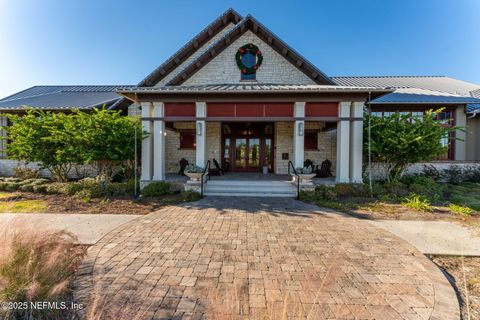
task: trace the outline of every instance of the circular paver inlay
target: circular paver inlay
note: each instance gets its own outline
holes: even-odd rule
[[[459,319],[458,303],[453,290],[439,270],[413,247],[395,236],[360,220],[322,211],[317,207],[288,199],[236,198],[210,198],[194,203],[169,207],[135,220],[111,232],[89,250],[89,254],[79,271],[75,286],[75,298],[86,306],[83,315],[89,319],[337,319]]]

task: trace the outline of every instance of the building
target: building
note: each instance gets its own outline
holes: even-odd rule
[[[440,117],[450,124],[468,127],[466,132],[458,131],[455,137],[463,139],[451,141],[449,151],[439,159],[439,164],[480,160],[480,140],[477,132],[480,128],[477,112],[480,108],[480,85],[441,76],[409,77],[329,77],[250,15],[243,17],[230,8],[136,86],[35,87],[0,100],[0,112],[16,112],[24,105],[46,108],[94,107],[106,103],[112,109],[120,109],[131,115],[140,115],[144,129],[151,134],[142,141],[141,180],[143,184],[166,179],[179,171],[179,160],[183,158],[203,168],[214,159],[233,172],[261,172],[264,167],[272,174],[287,174],[290,160],[295,168],[302,167],[307,159],[319,165],[327,159],[331,161],[336,182],[362,182],[362,169],[363,113],[367,106],[373,113],[406,112],[417,114],[429,109],[446,108]],[[450,144],[448,138],[443,143]]]

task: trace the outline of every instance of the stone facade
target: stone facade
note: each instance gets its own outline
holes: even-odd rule
[[[180,65],[164,78],[158,82],[155,86],[163,86],[171,80],[176,76],[196,59],[201,55],[207,51],[211,44],[215,42],[222,37],[235,26],[233,23],[228,24],[222,31],[217,34],[211,39],[201,47],[191,56],[187,59],[183,61]]]
[[[288,170],[288,161],[293,159],[293,122],[276,122],[275,125],[275,156],[275,174],[287,174]],[[288,156],[288,160],[282,160],[282,154],[287,152]]]
[[[244,44],[251,43],[257,45],[262,52],[264,59],[262,64],[256,73],[256,83],[300,84],[315,84],[315,82],[300,71],[293,65],[250,31],[248,31],[234,42],[206,65],[183,83],[183,85],[196,85],[234,83],[242,83],[240,78],[241,74],[236,64],[235,55],[238,49]]]
[[[168,173],[178,173],[180,168],[179,161],[183,158],[189,161],[190,164],[195,164],[196,157],[196,153],[195,149],[180,149],[180,132],[167,129],[166,131],[167,133],[165,141],[166,143],[165,149],[166,171]],[[175,122],[174,125],[175,129],[184,130],[195,130],[195,122]]]
[[[38,170],[41,177],[46,178],[50,178],[51,174],[49,170],[45,169],[40,169],[40,165],[37,163],[30,163],[26,164],[22,161],[15,160],[9,159],[0,159],[0,176],[5,177],[14,176],[14,169],[20,167],[26,167],[33,170]],[[72,168],[69,174],[69,178],[74,179],[87,177],[91,177],[95,176],[94,170],[91,166],[87,165],[80,165]]]
[[[5,158],[6,156],[6,148],[7,142],[5,139],[7,135],[6,131],[1,127],[7,126],[7,118],[5,115],[1,115],[0,113],[0,159]]]
[[[324,126],[324,122],[305,122],[305,130],[318,130],[317,137],[317,150],[305,150],[304,155],[305,160],[309,159],[312,160],[315,166],[319,165],[320,166],[323,161],[327,159],[332,162],[332,172],[335,176],[336,154],[336,147],[337,133],[336,129],[327,131],[320,131]]]
[[[206,122],[206,142],[207,140],[206,149],[206,160],[210,160],[212,161],[211,166],[214,166],[212,159],[216,159],[221,164],[221,122]]]

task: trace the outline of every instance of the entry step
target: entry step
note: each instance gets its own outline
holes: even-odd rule
[[[296,197],[297,192],[295,186],[289,181],[266,181],[244,180],[209,180],[204,186],[204,195],[209,196],[252,197]]]

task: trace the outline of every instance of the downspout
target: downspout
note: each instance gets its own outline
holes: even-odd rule
[[[138,135],[137,128],[137,124],[135,124],[135,125],[134,150],[135,155],[134,162],[134,198],[137,199],[138,197],[137,184],[138,176],[137,178],[138,162],[138,142],[137,133]],[[142,106],[138,103],[137,94],[135,91],[135,103],[137,107],[135,109],[135,117],[138,118],[138,111],[141,107]]]

